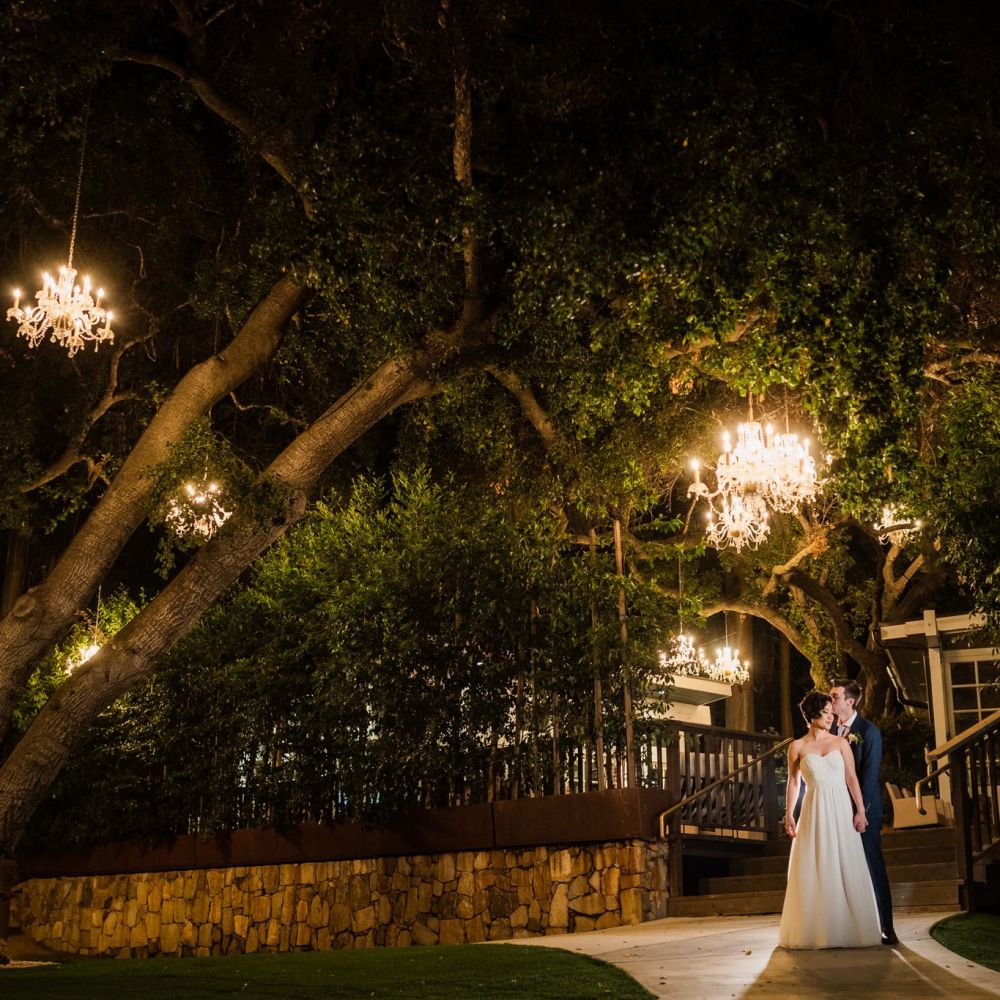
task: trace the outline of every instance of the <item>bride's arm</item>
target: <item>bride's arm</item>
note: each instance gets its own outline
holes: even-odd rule
[[[856,807],[854,819],[854,827],[859,832],[864,832],[867,827],[867,820],[863,798],[855,767],[854,755],[847,740],[841,737],[837,737],[841,741],[840,752],[844,760],[847,786]]]
[[[789,746],[787,754],[788,775],[786,785],[786,802],[785,829],[789,837],[794,838],[796,834],[796,826],[794,816],[794,809],[798,800],[801,777],[799,767],[798,745],[797,741]]]

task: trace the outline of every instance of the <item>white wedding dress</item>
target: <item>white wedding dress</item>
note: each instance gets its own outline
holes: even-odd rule
[[[789,860],[787,885],[779,931],[779,946],[798,949],[867,947],[881,944],[881,935],[876,899],[860,836],[853,826],[853,806],[846,783],[844,760],[839,751],[826,754],[809,753],[800,758],[800,769],[807,786]]]

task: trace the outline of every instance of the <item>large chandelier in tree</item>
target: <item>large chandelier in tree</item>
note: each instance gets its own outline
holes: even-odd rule
[[[757,547],[769,533],[769,510],[785,513],[796,511],[819,494],[822,485],[817,476],[814,460],[810,454],[808,438],[800,440],[797,434],[777,434],[771,425],[764,426],[751,418],[738,426],[735,446],[728,431],[723,432],[723,449],[715,464],[716,490],[711,492],[700,476],[700,463],[692,461],[694,480],[688,490],[688,496],[708,501],[707,540],[716,548],[733,547],[738,553],[744,546]]]
[[[52,341],[64,346],[71,358],[88,343],[93,343],[96,350],[102,342],[114,340],[114,334],[111,328],[112,314],[101,305],[104,289],[93,290],[90,277],[85,275],[79,284],[73,262],[86,149],[87,125],[85,121],[67,262],[59,268],[55,279],[47,272],[42,274],[43,286],[35,295],[37,304],[20,306],[21,291],[14,289],[14,304],[7,312],[7,319],[18,323],[17,335],[25,337],[30,347],[37,347],[50,332]]]

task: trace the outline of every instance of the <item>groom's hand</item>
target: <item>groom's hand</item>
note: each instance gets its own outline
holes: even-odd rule
[[[866,831],[868,823],[864,813],[859,812],[854,815],[853,824],[856,831],[863,834]]]

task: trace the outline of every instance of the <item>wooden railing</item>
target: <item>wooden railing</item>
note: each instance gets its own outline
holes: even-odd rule
[[[638,724],[635,739],[637,762],[637,783],[643,787],[659,788],[672,793],[672,801],[680,802],[773,747],[779,736],[667,720]],[[778,792],[774,762],[763,760],[752,769],[742,769],[738,780],[714,796],[702,797],[682,817],[684,824],[706,835],[769,836],[775,829],[778,816]],[[598,763],[592,745],[570,748],[562,763],[563,791],[574,792],[594,791],[598,788]],[[609,739],[606,743],[605,781],[606,787],[622,787],[625,782],[625,764],[619,749]]]
[[[916,784],[917,809],[923,812],[922,796],[924,787],[946,771],[949,775],[955,822],[958,872],[963,884],[963,894],[966,910],[975,911],[976,903],[974,870],[977,863],[1000,855],[1000,710],[963,732],[949,741],[927,752],[928,775]]]
[[[674,802],[658,816],[659,835],[670,842],[669,861],[670,893],[681,896],[683,889],[683,845],[685,836],[707,836],[763,840],[779,836],[781,815],[776,769],[780,752],[791,742],[791,738],[778,741],[774,736],[704,727],[686,727],[685,739],[678,742],[669,769]]]

